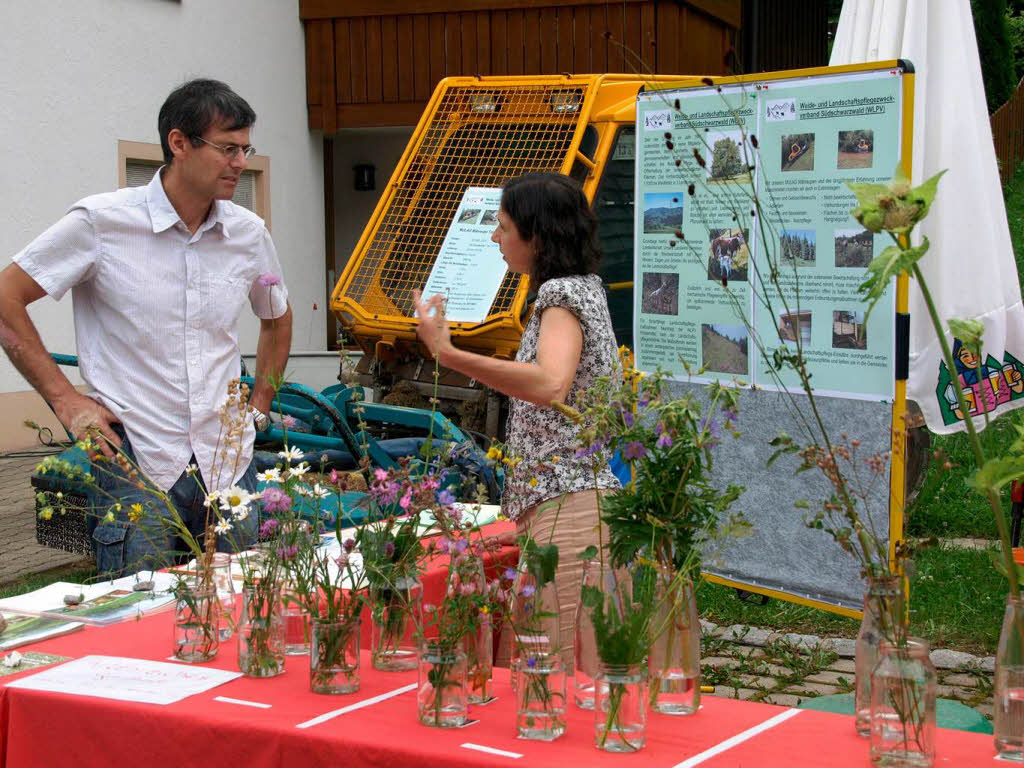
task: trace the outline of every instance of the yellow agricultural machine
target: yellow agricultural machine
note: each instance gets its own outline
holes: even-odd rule
[[[530,171],[557,171],[580,181],[598,216],[604,257],[601,270],[619,343],[631,345],[632,323],[633,216],[636,95],[651,78],[607,75],[446,78],[438,85],[361,238],[333,292],[330,307],[365,353],[357,371],[362,385],[372,387],[378,400],[400,382],[423,398],[433,390],[433,368],[416,339],[411,290],[423,288],[467,187],[499,187],[508,179]],[[508,273],[482,323],[454,323],[452,338],[459,347],[503,358],[514,358],[530,306],[527,279]],[[494,436],[499,430],[501,400],[455,372],[442,372],[438,393],[443,401],[461,401],[462,426]]]

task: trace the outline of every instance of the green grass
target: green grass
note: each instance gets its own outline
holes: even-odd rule
[[[75,583],[82,583],[96,576],[96,570],[94,566],[84,566],[80,564],[73,564],[25,576],[6,584],[0,585],[0,599],[29,592],[55,582],[60,581]]]
[[[911,633],[927,640],[933,648],[949,648],[979,655],[994,655],[1001,626],[1007,591],[1006,582],[993,568],[987,551],[934,547],[919,551],[915,559],[915,572],[912,576],[910,605]],[[763,606],[740,601],[732,588],[705,582],[698,591],[697,598],[701,617],[720,625],[747,624],[773,630],[821,636],[855,637],[859,627],[859,621],[798,604],[773,599]]]

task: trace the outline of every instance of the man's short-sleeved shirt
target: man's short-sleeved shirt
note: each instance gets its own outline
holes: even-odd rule
[[[83,198],[65,216],[16,255],[13,260],[57,301],[71,288],[80,373],[90,389],[88,393],[112,411],[123,423],[141,468],[159,489],[168,490],[182,473],[194,452],[209,490],[228,487],[239,479],[251,460],[254,431],[249,421],[238,448],[224,461],[219,409],[226,401],[228,382],[241,374],[236,324],[246,299],[259,319],[279,318],[288,309],[285,284],[266,285],[280,279],[281,267],[271,238],[261,218],[229,201],[215,201],[208,217],[193,236],[166,197],[159,171],[149,185]]]

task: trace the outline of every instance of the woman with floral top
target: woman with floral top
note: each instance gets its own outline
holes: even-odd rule
[[[510,397],[507,441],[510,452],[521,461],[505,481],[502,511],[517,524],[517,534],[529,532],[541,544],[551,539],[560,548],[557,580],[562,646],[567,649],[566,658],[571,659],[574,615],[583,566],[577,555],[598,540],[598,513],[595,489],[618,489],[619,483],[603,460],[595,478],[590,458],[577,459],[576,426],[550,405],[555,400],[574,406],[578,397],[600,377],[614,373],[617,360],[617,349],[604,290],[597,269],[600,258],[595,217],[578,183],[556,173],[530,173],[506,182],[492,237],[511,271],[529,275],[531,288],[538,293],[514,362],[460,350],[452,345],[440,294],[425,300],[415,291],[420,339],[441,365],[458,371]]]

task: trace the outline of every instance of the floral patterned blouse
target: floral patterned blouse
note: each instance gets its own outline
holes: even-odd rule
[[[502,512],[514,521],[531,507],[564,494],[595,488],[595,478],[588,465],[575,458],[578,427],[555,409],[511,397],[507,441],[511,452],[522,460],[505,480]],[[549,279],[540,286],[532,315],[524,330],[516,361],[535,363],[542,312],[552,306],[564,307],[576,316],[582,328],[583,343],[579,365],[566,402],[574,406],[579,393],[589,388],[598,377],[607,376],[617,369],[617,347],[604,290],[599,275],[591,274]],[[605,463],[597,478],[597,488],[620,488],[620,483]]]

